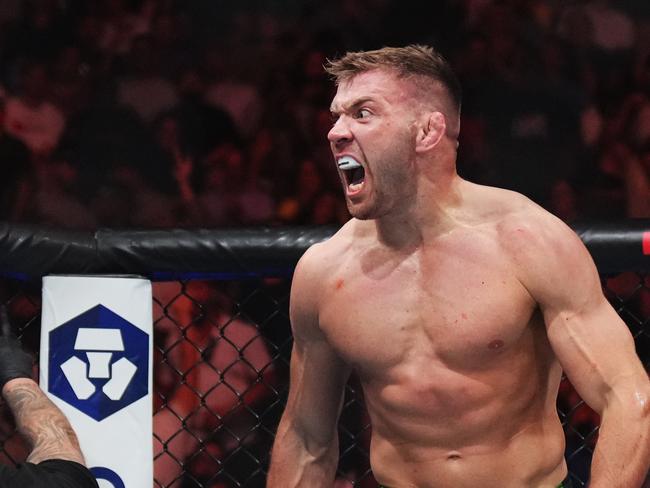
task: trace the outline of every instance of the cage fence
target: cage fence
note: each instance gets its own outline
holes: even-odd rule
[[[153,284],[154,338],[154,488],[189,488],[264,487],[274,435],[287,398],[289,365],[292,342],[288,313],[290,274],[266,273],[262,276],[194,276],[189,269],[186,277],[157,280]],[[370,422],[364,407],[361,386],[354,376],[348,383],[339,427],[340,457],[335,487],[377,487],[369,466]],[[605,295],[632,332],[639,356],[646,368],[650,369],[650,275],[643,270],[601,274]],[[599,418],[580,398],[568,381],[563,379],[558,398],[558,413],[566,433],[566,457],[572,479],[577,487],[586,486],[591,458],[598,433]],[[6,275],[0,281],[0,301],[13,331],[36,356],[40,333],[41,276],[21,277]],[[15,464],[24,461],[28,452],[6,409],[0,408],[0,463]]]

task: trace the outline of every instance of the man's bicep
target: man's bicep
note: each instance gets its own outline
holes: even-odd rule
[[[319,442],[329,442],[336,431],[336,426],[342,403],[344,388],[349,375],[349,370],[327,343],[323,341],[309,341],[305,343],[299,339],[294,344],[291,361],[289,395],[285,413],[292,422],[294,427],[308,436]]]
[[[571,311],[560,311],[547,318],[547,331],[550,343],[567,376],[583,399],[593,408],[600,412],[606,403],[607,396],[621,382],[639,375],[640,364],[635,352],[633,339],[625,324],[603,297],[601,301],[594,304],[592,308],[575,313]]]
[[[555,239],[550,245],[543,262],[545,275],[537,278],[534,297],[537,301],[544,315],[549,341],[563,369],[578,392],[589,405],[600,412],[607,400],[607,395],[614,389],[631,383],[630,378],[638,378],[643,371],[635,352],[633,339],[626,325],[607,301],[603,294],[597,270],[589,253],[577,236],[566,229],[558,229]]]
[[[290,387],[285,416],[298,429],[304,429],[306,434],[323,438],[331,436],[335,432],[345,384],[349,375],[349,368],[332,348],[320,327],[318,315],[320,280],[317,260],[318,256],[312,247],[297,266],[292,285],[290,308],[290,317],[294,341],[290,367]]]

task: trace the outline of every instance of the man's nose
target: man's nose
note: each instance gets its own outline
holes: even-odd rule
[[[339,146],[352,140],[352,134],[348,125],[342,116],[334,124],[328,134],[328,139],[332,145]]]

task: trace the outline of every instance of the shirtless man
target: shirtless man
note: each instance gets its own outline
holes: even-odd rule
[[[344,55],[326,68],[336,79],[338,90],[330,108],[336,120],[328,136],[352,218],[330,241],[313,246],[299,262],[293,281],[290,311],[295,342],[292,355],[289,399],[276,435],[268,481],[268,487],[331,487],[338,459],[337,426],[346,381],[352,369],[360,376],[373,429],[369,460],[378,483],[395,488],[556,488],[567,475],[563,432],[556,410],[556,398],[563,369],[585,401],[601,415],[602,423],[591,472],[591,488],[639,488],[650,464],[650,381],[637,357],[629,330],[604,298],[595,266],[578,237],[560,221],[518,193],[473,184],[458,177],[455,164],[458,143],[460,95],[457,80],[444,60],[429,47],[412,46]]]

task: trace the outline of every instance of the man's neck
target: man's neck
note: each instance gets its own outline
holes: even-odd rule
[[[374,220],[378,240],[385,245],[396,249],[416,247],[428,241],[447,233],[457,226],[456,216],[462,203],[462,189],[463,181],[454,171],[440,172],[434,177],[430,175],[418,179],[418,187],[413,199],[405,207]]]

